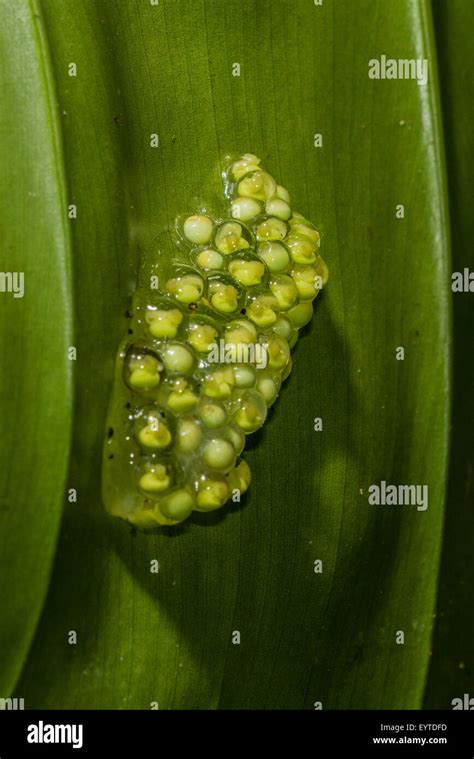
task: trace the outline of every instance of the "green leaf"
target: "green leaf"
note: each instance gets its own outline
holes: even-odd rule
[[[70,191],[79,209],[74,225],[78,411],[75,416],[74,459],[70,480],[78,490],[78,502],[67,507],[49,598],[18,691],[31,707],[147,708],[155,701],[163,708],[311,708],[318,701],[326,708],[415,708],[420,706],[429,655],[443,513],[449,397],[449,304],[445,193],[436,72],[432,66],[426,88],[411,80],[370,80],[367,62],[381,56],[434,59],[431,21],[424,1],[342,2],[219,0],[78,3],[45,1],[46,23],[54,63],[64,135]],[[220,162],[226,152],[254,151],[289,190],[298,208],[318,223],[331,276],[312,323],[295,350],[295,368],[264,430],[250,446],[247,459],[255,476],[246,500],[172,534],[138,535],[104,514],[100,499],[101,446],[115,350],[124,332],[129,279],[144,248],[181,212],[214,198],[220,190]],[[429,485],[429,508],[370,506],[367,488],[381,482]],[[68,645],[69,630],[78,631],[77,645]],[[323,418],[323,432],[314,432],[314,417]],[[68,63],[77,63],[77,77],[68,77]],[[159,134],[160,148],[150,147],[150,135]],[[405,645],[396,645],[397,630],[405,632]],[[241,77],[232,76],[232,64],[241,63]],[[153,559],[160,561],[159,574],[149,572]],[[314,134],[322,134],[323,147],[314,147]],[[240,631],[241,645],[233,645],[232,632]],[[398,204],[404,204],[405,218],[395,216]],[[404,361],[395,358],[398,347],[405,348]],[[323,561],[323,573],[314,572],[316,560]]]
[[[0,174],[0,226],[2,233],[2,251],[0,279],[0,341],[2,353],[2,368],[0,374],[0,415],[2,426],[0,441],[0,459],[2,470],[0,481],[0,695],[6,698],[18,677],[34,633],[47,589],[62,509],[68,462],[72,402],[71,367],[67,352],[72,343],[72,324],[66,194],[58,126],[54,105],[54,87],[48,49],[37,3],[21,2],[12,4],[2,3],[0,46],[3,51],[0,84],[2,93]]]
[[[454,355],[453,370],[453,417],[445,535],[433,651],[426,691],[426,708],[449,709],[454,698],[462,698],[464,693],[474,694],[474,618],[472,612],[472,548],[474,541],[474,525],[472,517],[472,506],[474,495],[472,432],[474,417],[474,398],[472,392],[474,381],[474,356],[472,348],[474,333],[472,293],[454,293],[453,298]],[[474,7],[471,2],[438,0],[434,5],[448,167],[453,256],[452,272],[474,271],[474,218],[468,211],[471,203],[474,164],[474,147],[470,138],[472,127],[472,104],[474,100],[472,31],[474,22]]]

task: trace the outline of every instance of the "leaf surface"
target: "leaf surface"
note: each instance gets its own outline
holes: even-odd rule
[[[345,708],[419,708],[429,656],[443,513],[449,406],[449,306],[446,196],[435,67],[426,87],[411,80],[373,80],[368,77],[369,60],[382,56],[434,59],[431,20],[424,2],[306,2],[233,0],[140,2],[46,2],[44,6],[60,101],[71,188],[82,210],[75,226],[75,289],[79,351],[73,473],[80,500],[68,506],[48,602],[19,689],[31,706],[117,708],[236,708]],[[262,433],[250,443],[246,457],[254,477],[246,500],[170,535],[138,535],[104,514],[100,500],[101,449],[115,350],[124,331],[130,274],[149,243],[181,213],[220,193],[220,162],[226,152],[255,152],[290,192],[295,206],[318,225],[331,279],[294,354],[295,367]],[[429,487],[429,506],[375,506],[368,503],[369,486],[382,482]],[[79,64],[74,81],[66,76],[69,61]],[[67,645],[68,630],[78,631],[77,646]],[[316,417],[323,419],[323,432],[313,431]],[[153,559],[159,560],[159,574],[149,572]],[[152,134],[159,135],[159,148],[150,147]],[[240,76],[232,76],[234,63],[240,63]],[[322,147],[315,147],[315,134],[322,134]],[[240,644],[232,643],[233,632],[240,631]]]

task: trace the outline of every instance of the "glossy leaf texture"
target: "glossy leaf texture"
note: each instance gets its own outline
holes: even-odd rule
[[[64,498],[71,427],[72,386],[72,364],[67,354],[72,342],[72,307],[69,264],[70,248],[65,185],[52,73],[39,7],[33,2],[8,3],[1,2],[0,47],[2,51],[0,133],[0,227],[1,233],[0,280],[0,334],[1,356],[0,387],[0,467],[0,697],[7,697],[19,675],[36,627],[48,584]]]
[[[452,708],[454,699],[462,699],[465,693],[474,694],[474,618],[472,608],[472,548],[474,541],[474,522],[472,512],[474,493],[473,427],[474,423],[474,356],[473,352],[474,326],[472,292],[454,292],[453,297],[453,417],[445,532],[433,650],[426,690],[426,707],[440,709]],[[472,31],[474,24],[474,6],[470,2],[437,0],[433,6],[439,57],[440,82],[445,130],[452,238],[452,271],[465,276],[465,269],[474,272],[474,254],[472,243],[474,236],[474,219],[469,210],[472,193],[472,179],[474,168],[474,147],[470,136],[474,101]]]
[[[30,707],[67,708],[282,708],[419,708],[429,657],[443,515],[448,433],[450,340],[446,198],[434,43],[428,5],[419,1],[338,2],[222,0],[139,2],[44,0],[45,22],[57,84],[70,195],[79,208],[73,227],[77,348],[73,459],[69,482],[78,491],[78,501],[67,505],[53,578],[37,636],[17,689]],[[253,151],[290,191],[296,207],[316,222],[322,234],[321,252],[330,267],[330,283],[316,304],[315,317],[295,350],[295,368],[263,431],[251,441],[247,457],[255,478],[243,502],[170,533],[144,535],[105,515],[100,499],[101,449],[115,350],[127,327],[124,315],[140,255],[175,216],[217,196],[224,154]],[[425,87],[412,80],[373,80],[368,77],[369,61],[384,54],[396,58],[430,58],[430,80]],[[429,507],[369,505],[368,488],[381,482],[429,486]],[[77,631],[77,645],[68,644],[68,632]],[[77,63],[77,76],[69,76],[69,63]],[[319,416],[324,429],[313,429]]]

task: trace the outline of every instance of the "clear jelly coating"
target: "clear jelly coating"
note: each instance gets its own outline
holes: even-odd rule
[[[265,422],[268,408],[276,401],[281,384],[291,373],[291,350],[298,338],[298,331],[312,319],[312,302],[327,282],[328,268],[319,253],[320,235],[312,223],[292,208],[290,194],[262,166],[257,156],[247,153],[227,165],[224,174],[224,196],[228,213],[218,218],[203,210],[181,215],[177,220],[172,254],[153,264],[159,272],[159,288],[140,285],[133,297],[128,334],[119,349],[104,450],[103,495],[107,510],[141,528],[175,525],[187,519],[193,510],[209,513],[247,490],[252,475],[246,462],[240,457],[245,446],[245,436],[258,430]]]

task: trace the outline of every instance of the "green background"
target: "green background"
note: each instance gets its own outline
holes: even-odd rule
[[[472,499],[472,294],[451,295],[451,272],[472,265],[472,220],[466,211],[471,170],[472,4],[466,0],[430,4],[421,0],[277,0],[121,0],[20,0],[14,4],[1,0],[0,42],[6,62],[0,81],[5,107],[0,118],[2,183],[0,210],[4,270],[25,272],[26,292],[22,301],[0,293],[0,413],[2,420],[0,502],[0,693],[24,697],[27,708],[172,708],[315,708],[421,708],[450,708],[451,700],[472,688],[472,613],[469,607],[473,528],[468,509]],[[251,150],[290,192],[296,207],[317,224],[331,280],[316,306],[315,317],[294,351],[294,370],[262,432],[248,442],[253,482],[245,501],[169,535],[144,535],[107,516],[100,501],[101,449],[115,353],[126,327],[125,316],[142,251],[181,213],[218,194],[223,155]],[[368,506],[367,488],[380,481],[429,485],[429,510]],[[424,87],[411,80],[369,80],[368,61],[381,56],[429,59],[429,83]],[[314,417],[323,418],[323,432],[313,431]],[[153,133],[160,135],[159,149],[149,147]],[[447,518],[439,576],[445,502]],[[234,62],[241,63],[241,77],[231,76]],[[68,502],[68,489],[77,489],[77,502]],[[405,632],[405,645],[396,644],[397,630]],[[314,134],[322,134],[323,147],[314,148]],[[77,360],[67,359],[70,345],[77,348]],[[231,643],[234,630],[241,632],[241,645]],[[396,205],[404,204],[404,219],[396,218]],[[153,559],[159,560],[159,574],[149,572]],[[77,631],[77,645],[67,643],[71,630]],[[323,573],[313,572],[316,559],[323,561]]]

